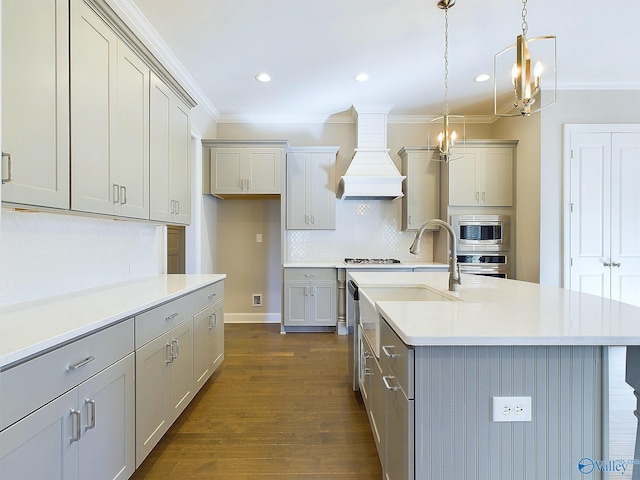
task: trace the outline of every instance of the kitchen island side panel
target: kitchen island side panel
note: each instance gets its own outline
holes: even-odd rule
[[[568,480],[585,478],[578,468],[579,461],[586,457],[596,460],[604,460],[602,438],[603,404],[602,389],[603,347],[598,346],[437,346],[415,348],[415,439],[416,479],[515,480]],[[493,396],[530,396],[532,400],[532,422],[492,422],[492,400]],[[588,476],[592,479],[601,479],[600,473],[594,471]]]

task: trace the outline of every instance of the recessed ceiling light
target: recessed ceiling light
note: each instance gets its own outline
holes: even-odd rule
[[[364,72],[362,72],[355,75],[354,79],[359,82],[364,82],[368,80],[369,78],[368,74]]]
[[[271,79],[270,75],[267,73],[263,72],[256,75],[255,78],[257,81],[265,83],[265,82],[269,82]]]
[[[487,74],[481,74],[477,76],[476,76],[474,80],[477,82],[484,82],[488,80],[489,80],[490,76]]]

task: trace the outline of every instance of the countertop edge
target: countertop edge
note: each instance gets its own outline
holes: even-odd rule
[[[180,275],[185,280],[185,284],[171,288],[170,292],[162,294],[151,294],[140,303],[124,302],[120,305],[116,302],[110,303],[109,307],[111,311],[104,316],[95,316],[87,315],[87,321],[69,329],[62,328],[60,332],[17,348],[6,346],[6,336],[0,345],[0,351],[7,351],[0,354],[0,372],[17,363],[86,336],[127,319],[165,303],[226,279],[226,274]],[[157,287],[154,283],[165,282],[169,279],[170,275],[161,275],[112,284],[64,295],[6,307],[0,308],[0,339],[6,335],[6,330],[15,329],[17,325],[8,325],[3,322],[19,322],[21,317],[27,318],[31,312],[49,308],[62,307],[66,310],[73,309],[73,295],[83,296],[105,296],[105,300],[111,301],[110,295],[119,290],[144,286],[145,283]],[[79,309],[82,301],[77,299]]]

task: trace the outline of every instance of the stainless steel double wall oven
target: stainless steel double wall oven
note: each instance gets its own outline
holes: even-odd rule
[[[451,225],[458,239],[458,251],[457,259],[462,273],[469,273],[504,278],[512,277],[510,257],[510,234],[511,224],[509,215],[451,215]]]

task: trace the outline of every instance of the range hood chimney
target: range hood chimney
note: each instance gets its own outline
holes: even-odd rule
[[[353,110],[356,121],[357,135],[357,147],[351,162],[344,176],[342,176],[340,185],[341,199],[359,199],[363,198],[376,199],[395,199],[403,196],[402,183],[406,177],[401,175],[388,153],[387,142],[387,115],[392,105],[353,105]]]

